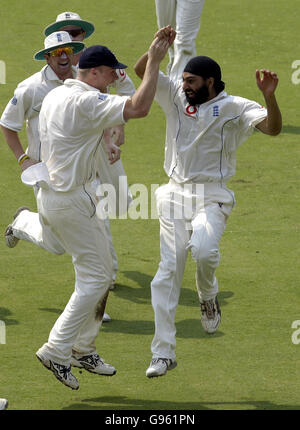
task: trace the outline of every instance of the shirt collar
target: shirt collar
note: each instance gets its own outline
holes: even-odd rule
[[[80,87],[86,90],[87,91],[99,91],[98,89],[84,82],[77,79],[66,79],[64,83],[65,85],[70,86],[71,86],[75,85]]]
[[[216,102],[221,99],[226,97],[227,95],[227,94],[224,90],[220,92],[217,96],[210,100],[202,104],[204,105],[208,105]]]
[[[59,78],[51,67],[47,64],[42,68],[42,73],[44,77],[45,80],[52,81],[56,81],[63,82],[63,81],[59,79]],[[75,78],[77,74],[77,70],[75,66],[72,66],[72,73],[74,78]]]

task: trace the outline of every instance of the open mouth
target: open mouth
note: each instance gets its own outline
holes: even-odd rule
[[[67,62],[63,62],[59,63],[59,67],[62,68],[68,68],[69,66],[69,61],[65,61]]]
[[[194,97],[195,96],[195,92],[191,90],[186,90],[185,93],[188,97]]]

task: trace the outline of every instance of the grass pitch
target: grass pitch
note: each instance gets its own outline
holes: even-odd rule
[[[151,358],[150,345],[154,331],[153,314],[150,299],[150,282],[156,271],[159,260],[159,220],[113,220],[111,225],[120,268],[115,291],[110,294],[107,309],[113,321],[104,325],[97,341],[99,353],[119,370],[112,379],[73,370],[80,382],[80,391],[73,392],[62,385],[37,362],[35,352],[47,339],[50,329],[67,302],[73,290],[74,276],[70,257],[50,255],[28,243],[20,243],[14,250],[7,249],[2,239],[0,246],[0,319],[6,323],[6,344],[0,344],[0,397],[9,398],[10,409],[29,410],[111,409],[118,410],[214,409],[225,410],[300,409],[299,395],[300,345],[292,343],[292,322],[300,319],[299,250],[299,133],[299,86],[292,83],[292,63],[300,57],[298,23],[300,6],[298,1],[207,0],[204,6],[201,28],[197,40],[197,53],[214,57],[221,65],[227,92],[264,102],[255,82],[255,68],[269,68],[277,72],[280,80],[277,97],[283,116],[283,133],[275,139],[256,133],[238,150],[237,174],[230,183],[238,203],[231,216],[221,242],[221,263],[217,273],[220,287],[219,299],[222,310],[222,321],[219,331],[213,336],[206,335],[201,328],[199,307],[194,281],[194,265],[190,257],[187,263],[177,315],[177,368],[161,378],[149,380],[144,375]],[[137,86],[140,82],[134,75],[133,66],[140,55],[145,52],[157,27],[154,1],[144,0],[59,1],[15,0],[0,0],[1,22],[0,60],[6,62],[6,84],[0,86],[0,107],[2,112],[17,83],[40,69],[43,64],[32,59],[34,53],[43,48],[43,28],[54,20],[59,12],[70,10],[95,23],[96,31],[87,41],[88,45],[99,43],[109,46],[119,59],[129,65],[128,73]],[[130,184],[164,184],[167,180],[163,167],[165,123],[162,111],[155,103],[148,118],[126,124],[126,143],[123,148],[123,162]],[[16,208],[24,204],[36,208],[32,190],[21,184],[19,167],[0,135],[0,227],[3,232]],[[21,136],[24,143],[26,138],[23,130]]]

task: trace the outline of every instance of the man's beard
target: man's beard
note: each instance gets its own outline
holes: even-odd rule
[[[204,84],[199,90],[195,91],[193,91],[193,95],[195,96],[191,97],[189,96],[187,91],[185,91],[186,98],[189,104],[193,106],[202,104],[208,101],[209,95],[208,87]]]

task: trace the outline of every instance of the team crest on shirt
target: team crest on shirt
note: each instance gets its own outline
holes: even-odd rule
[[[17,100],[16,96],[14,96],[11,101],[11,104],[16,105],[17,104]]]
[[[104,94],[99,93],[98,95],[98,99],[102,101],[105,101],[106,100],[108,96]]]
[[[217,105],[215,106],[213,106],[213,117],[218,117],[219,115],[219,106]]]
[[[197,109],[198,110],[196,106],[188,105],[186,108],[185,112],[186,114],[187,115],[191,117],[196,117],[197,113]]]

